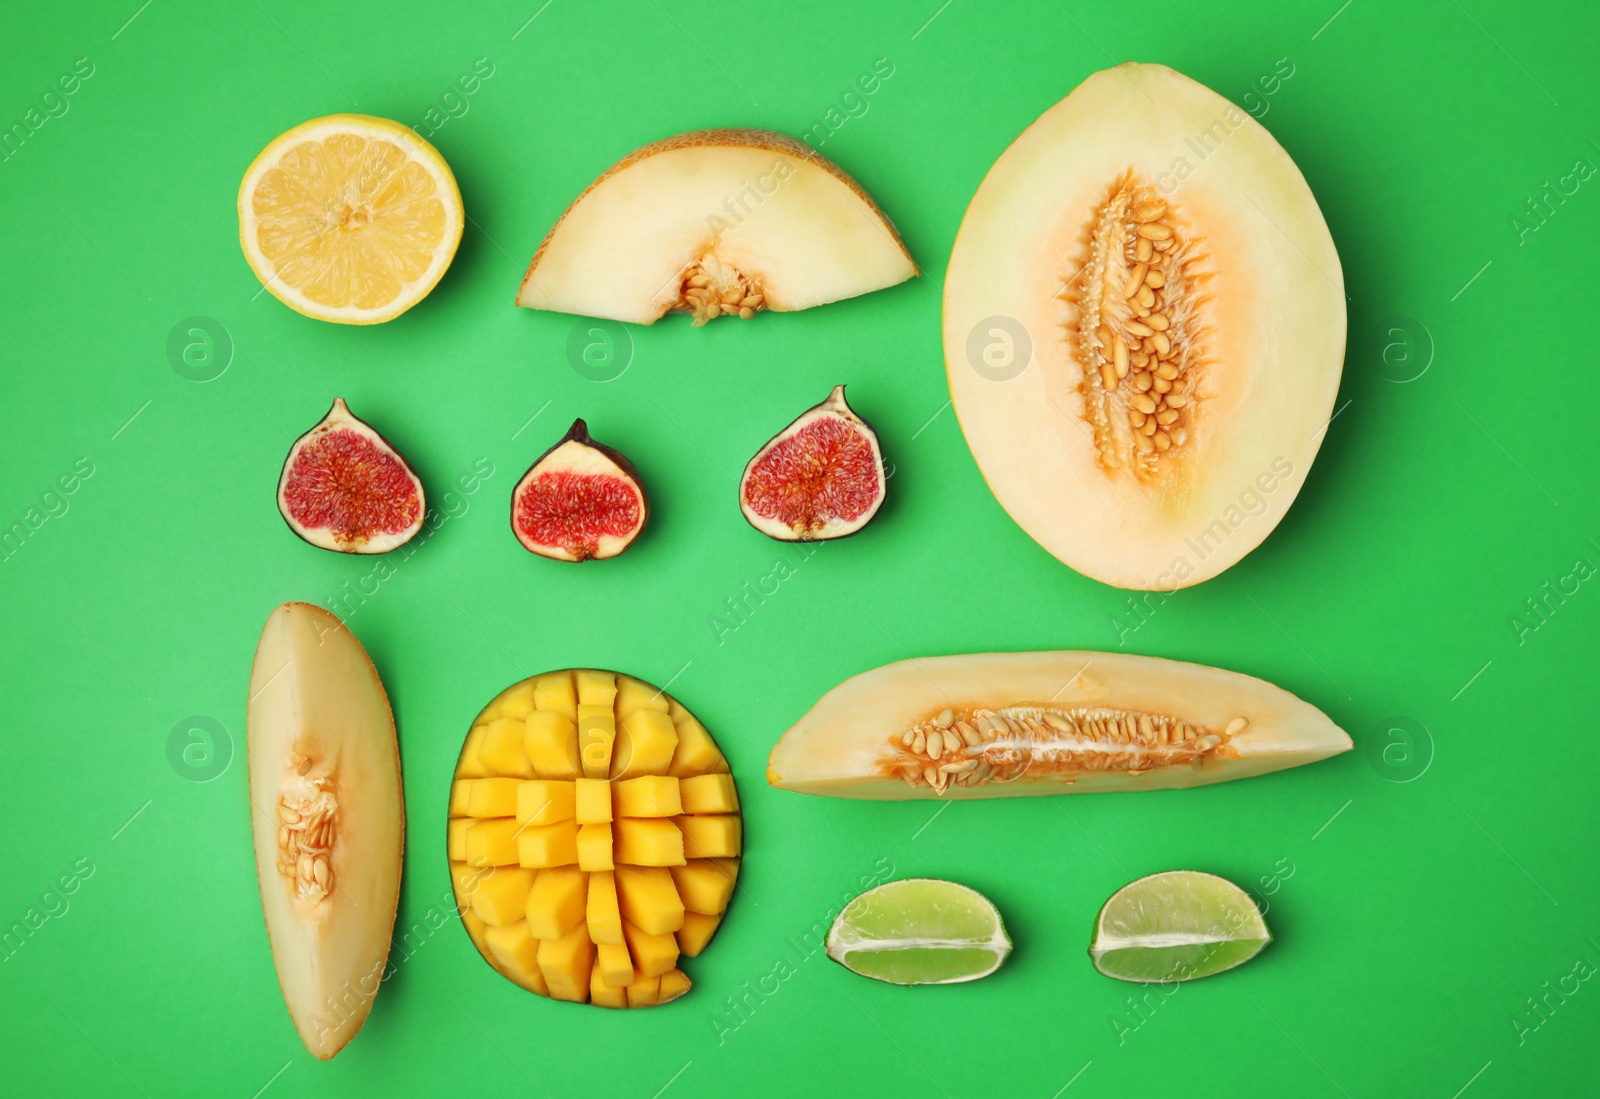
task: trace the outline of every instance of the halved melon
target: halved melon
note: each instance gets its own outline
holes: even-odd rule
[[[395,726],[386,693],[363,647],[332,613],[308,603],[288,603],[276,608],[267,621],[253,662],[247,718],[250,800],[258,878],[271,949],[291,1019],[308,1050],[321,1060],[335,1056],[362,1026],[382,981],[398,902],[404,834],[404,812]]]
[[[1287,511],[1315,458],[1339,385],[1346,338],[1345,296],[1340,261],[1318,206],[1294,162],[1260,124],[1214,92],[1166,67],[1128,63],[1092,76],[1028,128],[997,161],[972,200],[954,247],[945,284],[944,344],[952,399],[974,457],[1001,505],[1047,550],[1078,571],[1119,587],[1174,590],[1215,576],[1258,545]]]
[[[938,797],[973,798],[1185,788],[1258,775],[1313,762],[1350,749],[1351,739],[1320,711],[1278,687],[1249,676],[1194,664],[1126,654],[1061,651],[947,656],[897,662],[853,677],[828,693],[783,736],[770,755],[768,779],[774,787],[812,794],[887,800]]]
[[[687,133],[645,145],[609,168],[574,201],[538,247],[519,290],[517,305],[650,325],[668,311],[692,312],[697,325],[721,316],[751,317],[759,310],[799,310],[893,286],[919,273],[891,221],[852,177],[802,142],[768,130],[726,129]]]

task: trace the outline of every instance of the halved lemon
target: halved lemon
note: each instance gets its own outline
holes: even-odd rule
[[[463,231],[464,213],[455,178],[439,152],[412,130],[396,122],[366,115],[340,114],[310,120],[283,133],[266,146],[245,173],[238,200],[242,248],[251,267],[270,292],[301,314],[332,322],[363,325],[390,321],[428,295],[453,260]]]

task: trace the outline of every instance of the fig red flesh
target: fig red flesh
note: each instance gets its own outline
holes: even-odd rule
[[[311,545],[340,552],[364,554],[385,553],[410,540],[421,528],[425,507],[422,484],[400,454],[369,425],[352,414],[342,399],[336,399],[327,416],[293,444],[284,466],[278,492],[279,510],[292,530]]]
[[[578,419],[564,437],[532,465],[513,491],[511,523],[518,541],[531,552],[556,560],[577,561],[612,558],[626,549],[641,532],[648,514],[647,500],[633,464],[615,450],[597,443],[589,436],[583,419]]]
[[[823,402],[805,412],[759,450],[747,466],[740,487],[741,509],[752,526],[775,539],[789,541],[825,540],[853,534],[871,520],[882,504],[887,481],[876,433],[847,405],[842,384]]]

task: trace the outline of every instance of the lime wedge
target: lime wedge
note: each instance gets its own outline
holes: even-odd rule
[[[898,985],[943,984],[975,980],[996,971],[1012,950],[999,911],[986,897],[963,885],[936,879],[906,879],[886,883],[856,897],[838,914],[827,940],[827,955],[857,974]]]
[[[1097,917],[1094,939],[1089,951],[1096,968],[1106,976],[1132,982],[1174,982],[1215,975],[1250,960],[1273,940],[1256,905],[1245,891],[1223,878],[1197,871],[1169,871],[1141,878],[1121,888],[1106,903]]]

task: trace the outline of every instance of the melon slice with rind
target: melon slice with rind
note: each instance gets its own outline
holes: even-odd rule
[[[900,661],[855,676],[827,693],[785,733],[769,757],[768,779],[774,787],[812,794],[871,799],[968,798],[1153,790],[1191,787],[1250,777],[1314,762],[1351,749],[1350,737],[1319,710],[1279,687],[1246,675],[1190,663],[1119,653],[1062,651],[941,656]]]
[[[645,145],[610,167],[576,199],[549,232],[532,259],[516,300],[521,306],[650,325],[668,312],[691,312],[697,325],[721,316],[752,317],[756,312],[800,310],[889,287],[919,273],[891,221],[853,178],[804,143],[769,130],[721,129],[687,133]]]
[[[1257,905],[1242,888],[1216,875],[1197,871],[1169,871],[1143,877],[1121,888],[1106,902],[1096,920],[1094,939],[1088,951],[1097,969],[1106,976],[1125,981],[1169,983],[1215,975],[1251,960],[1273,940]]]
[[[266,621],[252,668],[247,719],[250,809],[260,890],[272,955],[291,1020],[310,1053],[325,1061],[339,1052],[363,1025],[381,986],[398,902],[404,835],[404,812],[399,755],[392,712],[380,679],[362,646],[334,614],[308,603],[288,603],[277,608]]]
[[[988,976],[1002,965],[1013,948],[998,910],[986,897],[964,885],[937,879],[903,879],[882,884],[856,897],[842,910],[829,931],[826,947],[829,957],[857,974],[890,983],[903,985],[960,983]]]

